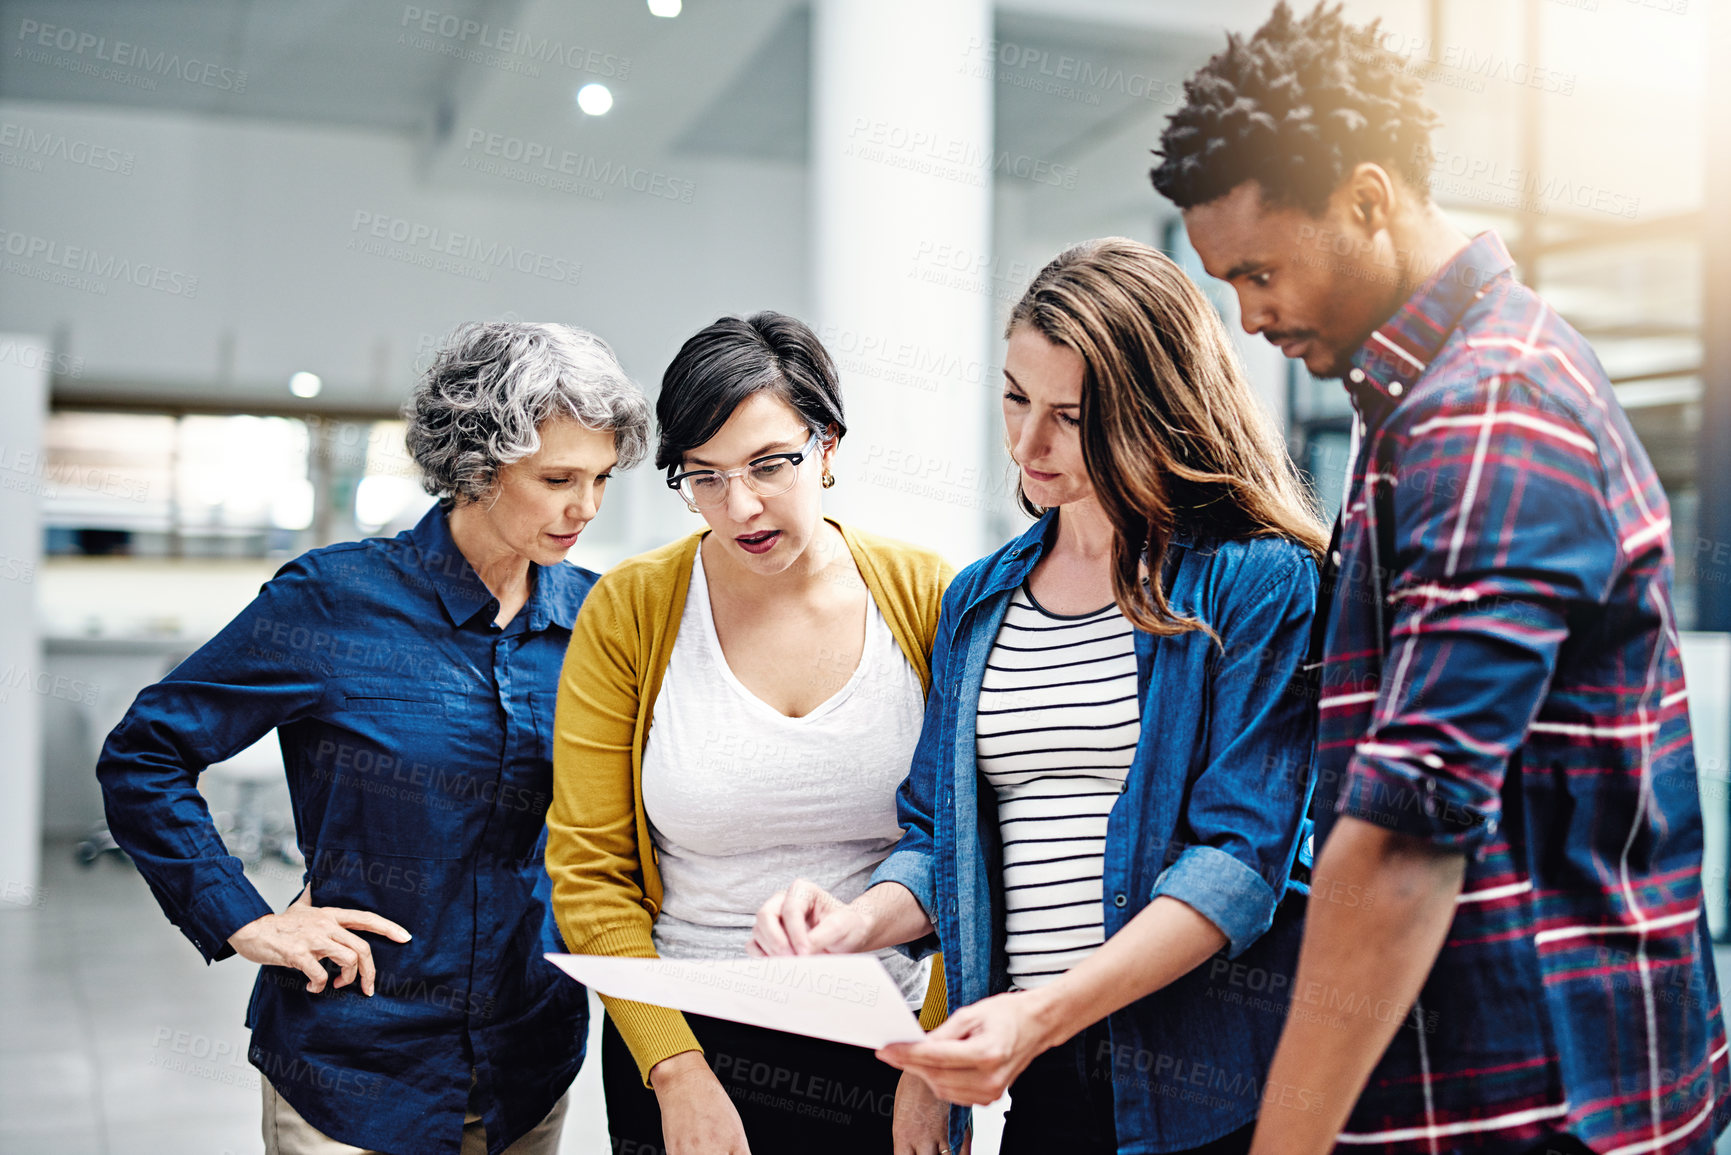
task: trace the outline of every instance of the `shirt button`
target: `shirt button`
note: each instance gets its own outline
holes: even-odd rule
[[[1124,908],[1127,904],[1127,898],[1124,894],[1120,893],[1115,895],[1113,900],[1116,908]]]
[[[1387,388],[1389,395],[1395,397],[1401,396],[1404,391],[1404,386],[1400,381],[1390,382]]]
[[[1353,384],[1361,383],[1365,380],[1365,375],[1361,368],[1354,367],[1349,371],[1348,378]]]
[[[1343,564],[1342,551],[1336,550],[1332,552],[1332,561],[1335,566],[1339,567]]]

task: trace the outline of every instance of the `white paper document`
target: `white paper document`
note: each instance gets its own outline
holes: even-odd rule
[[[893,980],[875,955],[865,954],[711,960],[684,960],[547,953],[546,957],[576,980],[608,996],[874,1049],[890,1042],[918,1041],[924,1034]]]

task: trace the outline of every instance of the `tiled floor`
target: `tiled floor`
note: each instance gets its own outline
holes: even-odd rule
[[[88,869],[77,865],[70,845],[50,845],[35,908],[0,910],[0,1155],[252,1155],[260,1151],[258,1073],[244,1060],[247,1032],[241,1023],[257,967],[235,957],[209,967],[162,914],[143,883],[125,860],[112,853]],[[587,1063],[576,1084],[560,1155],[605,1155],[608,1148],[598,1063]],[[299,872],[268,865],[251,876],[267,899],[280,908],[297,893]],[[980,1155],[996,1150],[994,1129],[976,1149]],[[599,1006],[591,1039],[591,1054],[599,1054]]]
[[[236,958],[208,967],[160,911],[129,863],[112,855],[88,869],[75,865],[70,845],[50,846],[35,908],[0,911],[0,1155],[252,1155],[260,1151],[258,1074],[245,1060],[246,1032],[241,1022],[256,967]],[[608,1149],[597,1063],[588,1063],[578,1079],[560,1155],[605,1155]],[[278,906],[291,900],[298,887],[299,872],[267,867],[253,876],[266,898]],[[976,1155],[995,1153],[998,1118],[982,1118]],[[1721,976],[1731,967],[1731,949],[1717,952]],[[1720,1155],[1731,1155],[1731,1138],[1719,1144]],[[598,1029],[591,1039],[592,1053],[598,1053]]]
[[[235,957],[209,967],[166,919],[129,863],[111,854],[87,870],[75,864],[70,846],[51,846],[45,858],[43,883],[36,908],[0,914],[0,1152],[21,1155],[250,1155],[260,1151],[258,1073],[245,1060],[246,1031],[241,1021],[257,967]],[[586,1155],[608,1151],[597,1067],[586,1065],[566,1127],[561,1155]],[[279,906],[292,899],[299,886],[298,870],[267,866],[252,876],[268,900]]]

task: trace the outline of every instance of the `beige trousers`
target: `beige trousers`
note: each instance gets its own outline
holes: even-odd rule
[[[379,1155],[370,1150],[345,1144],[329,1138],[305,1121],[291,1105],[278,1094],[268,1079],[260,1075],[263,1098],[262,1129],[266,1155]],[[569,1097],[563,1095],[540,1123],[505,1150],[507,1155],[556,1155]],[[464,1122],[461,1155],[485,1155],[487,1146],[485,1130],[472,1098]]]

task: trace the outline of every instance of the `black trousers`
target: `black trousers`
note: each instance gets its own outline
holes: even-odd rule
[[[871,1050],[687,1013],[686,1019],[704,1049],[706,1060],[737,1108],[753,1155],[887,1155],[892,1149],[893,1105],[900,1072],[878,1061]],[[655,1091],[644,1087],[636,1063],[610,1018],[603,1027],[602,1069],[613,1155],[665,1155],[661,1116]]]
[[[1105,1023],[1097,1023],[1067,1042],[1038,1055],[1010,1087],[1010,1107],[1005,1122],[1000,1155],[1048,1155],[1057,1151],[1067,1155],[1117,1155],[1112,1069],[1093,1062],[1091,1057],[1111,1050],[1100,1045],[1110,1039]],[[1253,1122],[1221,1138],[1190,1150],[1184,1155],[1241,1155],[1248,1151],[1254,1128]]]
[[[1545,1141],[1530,1148],[1527,1155],[1594,1155],[1591,1149],[1573,1135],[1560,1134],[1552,1136]]]

